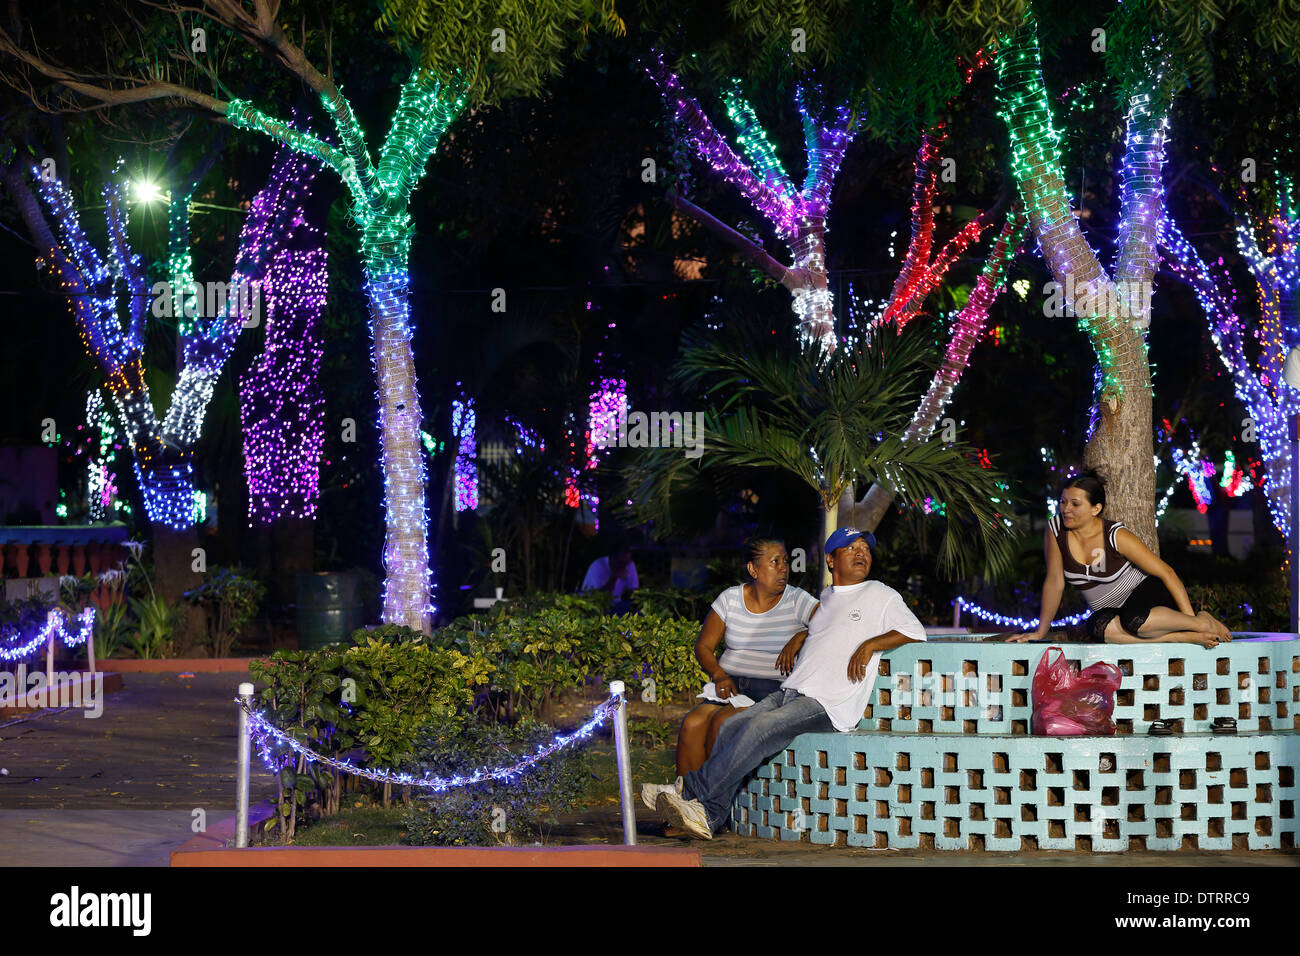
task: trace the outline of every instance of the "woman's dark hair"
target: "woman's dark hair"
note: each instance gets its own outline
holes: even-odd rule
[[[756,536],[747,540],[743,547],[743,559],[745,570],[748,575],[748,564],[753,563],[757,564],[761,558],[764,550],[770,546],[774,545],[784,548],[784,541],[778,537],[770,536]]]
[[[1071,488],[1078,488],[1087,495],[1092,505],[1103,505],[1103,510],[1106,502],[1105,479],[1096,468],[1067,477],[1061,486],[1061,492]]]

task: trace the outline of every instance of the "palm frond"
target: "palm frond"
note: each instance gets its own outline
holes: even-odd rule
[[[705,415],[702,455],[693,461],[675,449],[646,449],[627,470],[629,490],[642,516],[667,520],[671,499],[707,473],[727,473],[746,468],[773,468],[794,476],[817,493],[826,508],[833,508],[844,491],[858,483],[883,482],[915,505],[928,496],[946,502],[949,515],[939,567],[961,577],[977,566],[992,578],[1011,570],[1016,542],[1010,527],[1005,479],[998,471],[978,467],[969,448],[938,441],[905,441],[901,439],[917,399],[935,364],[932,334],[921,322],[899,335],[888,332],[871,336],[824,359],[816,348],[784,348],[772,337],[741,333],[698,332],[685,337],[673,380],[712,405]]]

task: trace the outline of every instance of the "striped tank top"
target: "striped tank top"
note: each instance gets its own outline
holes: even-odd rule
[[[766,612],[754,613],[744,605],[742,586],[734,586],[721,593],[712,605],[712,609],[724,623],[724,651],[718,663],[729,675],[768,679],[782,679],[775,665],[782,649],[794,634],[806,628],[818,601],[810,594],[797,587],[787,586],[777,604]]]
[[[1121,522],[1103,519],[1104,552],[1095,555],[1096,560],[1088,565],[1081,564],[1072,556],[1068,542],[1068,530],[1064,528],[1059,515],[1054,515],[1048,525],[1056,539],[1062,558],[1065,581],[1080,590],[1090,610],[1121,607],[1147,575],[1120,553],[1116,543],[1117,531],[1124,527]]]

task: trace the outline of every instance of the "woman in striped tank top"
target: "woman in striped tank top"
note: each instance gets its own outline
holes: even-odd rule
[[[754,538],[745,544],[746,569],[751,581],[724,590],[713,603],[696,642],[695,655],[722,700],[740,694],[757,701],[778,689],[785,674],[789,673],[807,635],[807,625],[819,605],[816,598],[799,588],[787,585],[790,564],[784,542],[769,538]],[[740,710],[732,704],[704,702],[686,715],[679,733],[677,759],[679,775],[697,769],[703,764],[723,723]],[[725,651],[718,656],[719,645],[725,641]]]
[[[1043,587],[1038,630],[1007,639],[1014,642],[1047,638],[1052,619],[1060,605],[1066,582],[1080,590],[1092,612],[1085,625],[1093,643],[1190,642],[1209,647],[1232,639],[1226,627],[1207,612],[1195,613],[1178,575],[1119,522],[1100,518],[1105,505],[1105,484],[1094,470],[1067,479],[1061,492],[1060,514],[1051,519],[1043,540],[1048,573]]]

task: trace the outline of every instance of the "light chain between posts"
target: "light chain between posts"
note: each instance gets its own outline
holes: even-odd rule
[[[318,753],[271,724],[261,713],[254,711],[242,699],[236,698],[236,702],[247,715],[251,734],[256,737],[266,766],[274,770],[276,766],[271,753],[271,741],[284,745],[310,762],[322,764],[332,769],[380,783],[387,783],[441,792],[495,780],[508,782],[550,755],[590,737],[598,727],[615,715],[622,699],[621,695],[614,695],[595,708],[591,719],[575,731],[555,738],[552,742],[512,766],[477,771],[467,776],[417,778],[414,774],[363,768],[349,762]]]
[[[17,647],[0,647],[0,662],[10,662],[22,660],[46,645],[52,634],[67,647],[73,647],[85,644],[93,632],[95,616],[95,609],[87,606],[75,618],[79,625],[75,633],[67,627],[64,612],[57,608],[50,610],[45,624],[29,642]],[[9,641],[19,636],[14,633],[2,636]]]

